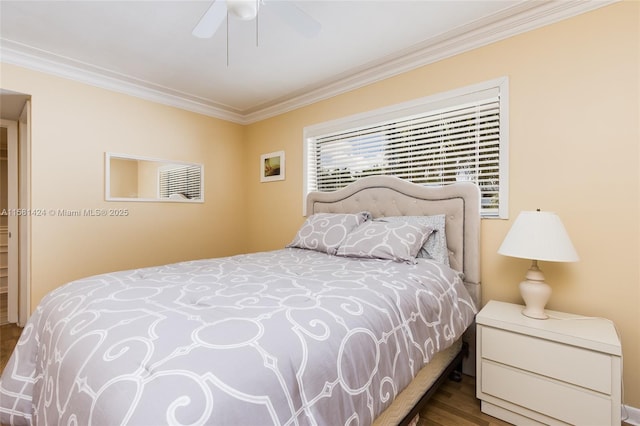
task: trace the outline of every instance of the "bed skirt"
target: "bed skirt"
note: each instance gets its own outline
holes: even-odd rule
[[[400,424],[410,412],[419,402],[422,397],[427,391],[438,379],[460,352],[462,348],[462,339],[458,339],[453,345],[435,355],[433,359],[424,367],[419,371],[417,375],[384,412],[374,421],[373,426],[394,425]]]

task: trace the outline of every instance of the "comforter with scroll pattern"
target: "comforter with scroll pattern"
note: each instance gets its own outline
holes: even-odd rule
[[[452,344],[473,320],[475,308],[457,272],[423,258],[415,265],[379,260],[363,260],[338,257],[301,249],[286,249],[225,258],[201,260],[106,274],[75,281],[58,288],[43,299],[26,326],[0,381],[0,421],[4,424],[152,425],[171,424],[261,425],[369,425],[434,354]]]

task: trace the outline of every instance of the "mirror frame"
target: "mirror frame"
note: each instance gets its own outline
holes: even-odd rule
[[[149,157],[109,152],[105,152],[105,194],[104,192],[105,201],[132,202],[140,202],[197,203],[204,203],[205,199],[204,182],[204,164],[198,163],[161,159]],[[164,198],[122,197],[115,197],[111,196],[111,158],[127,160],[139,160],[158,163],[166,163],[167,165],[190,166],[196,166],[200,168],[200,191],[201,197],[197,199],[189,199],[185,198],[181,199]]]

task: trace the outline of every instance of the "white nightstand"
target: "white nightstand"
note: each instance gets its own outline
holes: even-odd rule
[[[485,413],[517,425],[542,423],[546,424],[607,425],[621,425],[621,345],[613,324],[605,319],[589,318],[553,311],[546,311],[552,318],[545,320],[532,319],[521,314],[523,306],[494,301],[490,301],[477,315],[477,396],[481,401],[481,409]]]

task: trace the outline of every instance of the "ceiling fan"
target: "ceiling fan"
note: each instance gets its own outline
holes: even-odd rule
[[[212,4],[202,17],[191,33],[196,37],[201,38],[210,38],[216,33],[224,20],[232,16],[244,20],[257,20],[260,7],[268,4],[268,8],[273,11],[282,19],[293,28],[305,37],[310,38],[315,36],[320,32],[321,24],[302,10],[291,1],[246,0],[214,0]]]

